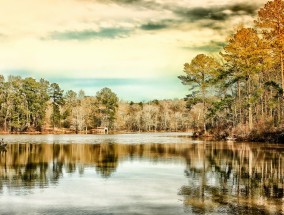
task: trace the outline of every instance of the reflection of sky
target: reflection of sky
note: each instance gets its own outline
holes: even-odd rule
[[[95,144],[110,143],[133,144],[138,144],[157,143],[164,144],[168,143],[171,144],[179,143],[192,142],[192,140],[184,139],[192,133],[180,132],[182,133],[177,132],[173,133],[144,133],[130,134],[108,135],[78,135],[74,134],[74,135],[70,134],[66,135],[55,135],[51,134],[45,135],[3,135],[2,138],[4,138],[5,142],[9,144],[15,144],[36,143],[40,144],[44,143],[51,144],[55,143],[56,144]],[[202,142],[200,141],[193,141],[196,142]]]
[[[183,214],[182,201],[179,201],[177,194],[180,186],[187,182],[183,174],[184,169],[184,165],[173,164],[152,163],[145,161],[133,162],[125,161],[119,166],[114,174],[108,179],[101,178],[96,172],[94,168],[86,168],[83,175],[76,173],[71,174],[64,172],[64,176],[57,185],[46,188],[36,188],[23,195],[22,192],[5,190],[1,195],[5,197],[0,199],[0,214],[15,214],[19,213],[24,214],[42,214],[46,213],[53,214],[59,214],[64,211],[70,214],[82,213],[99,214],[159,214]]]
[[[0,18],[1,22],[0,37],[0,74],[11,75],[31,76],[37,78],[44,78],[52,82],[57,81],[65,91],[71,89],[76,90],[83,89],[90,96],[106,85],[111,88],[124,100],[146,100],[156,98],[183,98],[187,92],[176,77],[182,74],[183,64],[189,61],[197,54],[203,53],[215,56],[221,49],[230,33],[240,24],[251,26],[258,10],[267,0],[236,0],[232,1],[220,0],[205,0],[201,1],[175,0],[66,0],[59,1],[41,0],[0,0]],[[87,84],[88,80],[97,80]],[[135,79],[129,84],[128,79]],[[117,82],[122,82],[118,87]],[[143,84],[138,83],[141,79]]]

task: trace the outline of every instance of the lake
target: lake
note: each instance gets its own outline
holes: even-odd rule
[[[160,215],[174,214],[284,214],[284,158],[284,145],[255,143],[223,142],[195,140],[190,138],[186,133],[153,133],[150,134],[92,135],[1,135],[8,144],[6,150],[1,150],[0,161],[0,214],[98,214],[102,215],[121,214],[135,214],[139,215],[150,214]]]

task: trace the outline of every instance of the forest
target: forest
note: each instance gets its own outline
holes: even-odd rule
[[[284,90],[284,0],[275,0],[268,2],[259,10],[252,27],[238,26],[234,33],[228,36],[224,46],[217,57],[203,54],[199,54],[189,62],[184,64],[183,75],[178,76],[182,83],[188,86],[189,92],[184,100],[175,99],[171,100],[156,100],[136,103],[123,101],[109,88],[103,88],[93,96],[86,96],[83,90],[76,92],[69,90],[64,92],[57,83],[50,83],[45,79],[36,80],[32,77],[24,78],[17,76],[9,76],[6,81],[4,76],[0,76],[0,131],[8,133],[35,132],[62,132],[89,133],[97,127],[106,127],[115,132],[181,131],[193,131],[201,134],[222,137],[233,135],[245,138],[253,134],[259,140],[265,135],[275,132],[283,136],[284,114],[283,102]]]
[[[203,126],[201,129],[204,134],[209,133],[221,136],[234,135],[242,137],[254,136],[255,140],[260,140],[265,136],[277,134],[283,139],[284,111],[283,105],[284,73],[284,0],[275,0],[268,2],[260,9],[254,22],[254,26],[247,28],[243,26],[239,26],[233,34],[229,36],[218,58],[202,54],[198,54],[190,63],[184,63],[184,69],[185,75],[178,76],[182,83],[189,86],[190,92],[186,98],[186,105],[189,110],[199,103],[202,107],[202,118]]]
[[[9,76],[6,82],[3,76],[0,76],[0,101],[1,105],[0,110],[0,123],[2,132],[9,133],[40,132],[63,133],[89,133],[98,127],[108,127],[110,131],[117,132],[180,131],[184,131],[190,127],[188,113],[183,100],[170,100],[143,102],[138,103],[121,101],[113,91],[108,88],[104,88],[97,92],[95,96],[86,96],[83,90],[76,92],[69,90],[64,92],[57,83],[50,83],[43,79],[38,81],[30,77],[26,78],[22,78],[18,76]]]

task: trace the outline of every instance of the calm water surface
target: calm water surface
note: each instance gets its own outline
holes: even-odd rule
[[[268,144],[233,143],[192,140],[186,134],[170,133],[158,134],[99,135],[16,135],[2,136],[8,144],[6,151],[1,151],[0,160],[0,214],[99,214],[103,215],[120,214],[231,214],[284,214],[283,188],[284,170],[284,146]]]

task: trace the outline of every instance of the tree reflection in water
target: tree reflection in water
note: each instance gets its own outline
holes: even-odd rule
[[[215,142],[205,142],[198,144],[119,144],[114,143],[94,144],[12,144],[8,146],[6,152],[2,151],[0,158],[0,191],[5,185],[10,189],[24,188],[29,189],[36,187],[47,187],[51,185],[56,185],[64,173],[71,174],[77,171],[83,176],[85,167],[93,167],[100,176],[108,179],[115,172],[119,164],[127,160],[145,160],[153,162],[172,163],[185,163],[185,175],[188,183],[180,186],[177,198],[182,195],[185,212],[202,214],[211,213],[223,213],[240,214],[275,213],[283,211],[283,170],[284,165],[282,157],[284,148],[276,145]]]
[[[222,210],[234,214],[263,214],[270,213],[274,214],[283,210],[282,206],[283,190],[283,162],[281,149],[274,145],[270,147],[258,144],[238,144],[217,143],[207,144],[203,144],[195,145],[187,151],[186,157],[187,163],[185,174],[188,179],[188,185],[182,186],[180,190],[179,194],[184,196],[184,204],[189,206],[189,210],[203,214],[214,212],[222,213]]]

